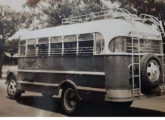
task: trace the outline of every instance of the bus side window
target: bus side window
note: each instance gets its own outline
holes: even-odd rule
[[[99,33],[95,33],[95,46],[96,44],[95,49],[95,54],[101,54],[103,52],[104,48],[104,39],[103,35]]]
[[[50,53],[51,57],[53,55],[61,55],[62,53],[62,37],[53,37],[52,39],[51,37],[50,46]]]
[[[40,56],[44,55],[48,55],[49,39],[47,38],[41,38],[40,40],[39,38],[38,45],[38,55]]]
[[[34,56],[36,55],[36,40],[34,39],[30,39],[32,40],[28,40],[27,45],[27,56],[31,56],[29,57]]]
[[[71,55],[76,54],[76,49],[77,51],[76,47],[77,49],[77,36],[76,35],[72,35],[70,36],[65,36],[64,39],[64,55],[67,54],[71,54],[69,55],[73,54]]]
[[[79,35],[79,42],[78,40],[79,44],[78,42],[79,46],[79,50],[78,53],[81,54],[93,54],[93,43],[94,39],[93,34],[89,33],[90,34],[83,34]]]
[[[25,56],[26,46],[26,40],[22,40],[24,41],[20,41],[20,47],[19,45],[20,49],[20,56]]]

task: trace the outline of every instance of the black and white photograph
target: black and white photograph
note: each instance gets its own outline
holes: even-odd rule
[[[0,117],[68,117],[159,117],[165,117],[165,0],[0,0]]]

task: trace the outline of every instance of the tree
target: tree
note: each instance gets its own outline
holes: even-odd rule
[[[27,18],[27,14],[23,13],[17,12],[13,10],[8,7],[0,5],[0,29],[3,29],[2,38],[0,41],[0,74],[1,76],[2,64],[2,59],[3,61],[2,57],[4,50],[4,44],[7,39],[11,36],[18,30],[23,27],[24,29],[24,27],[28,27],[26,23],[29,22],[29,18]],[[5,50],[7,50],[13,47],[9,47]]]
[[[34,17],[33,20],[38,20],[38,28],[50,27],[55,26],[61,25],[62,19],[71,16],[77,16],[90,13],[93,12],[98,12],[107,9],[105,5],[101,4],[103,3],[99,1],[101,0],[41,0],[33,3],[37,3],[32,5],[27,2],[27,3],[25,6],[29,8]],[[37,29],[36,25],[35,27],[34,25],[34,29]],[[30,0],[33,1],[37,1],[35,0]]]
[[[165,20],[165,1],[163,0],[112,0],[112,2],[116,2],[117,1],[121,3],[121,7],[125,8],[132,12],[136,12],[138,15],[144,13],[153,15],[157,17],[162,20]]]

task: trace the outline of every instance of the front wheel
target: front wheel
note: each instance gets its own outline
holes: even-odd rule
[[[9,98],[14,99],[18,99],[21,95],[22,92],[18,91],[17,87],[17,83],[16,80],[12,79],[8,82],[7,89],[7,93],[9,97]]]
[[[65,114],[69,115],[73,115],[77,112],[79,104],[79,100],[78,96],[76,92],[73,88],[69,87],[69,88],[64,89],[62,94],[61,103],[62,110]]]

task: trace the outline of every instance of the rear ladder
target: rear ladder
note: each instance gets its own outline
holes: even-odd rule
[[[141,38],[132,36],[131,39],[132,45],[131,49],[132,47],[132,56],[131,54],[132,60],[132,68],[131,72],[132,72],[131,76],[132,80],[132,94],[134,98],[140,98],[141,94],[141,77],[140,62],[141,57],[140,54],[140,39]],[[135,46],[135,41],[139,42],[137,44],[139,45]],[[138,47],[138,51],[135,50],[135,47]],[[137,70],[139,71],[135,71],[135,68],[139,69]],[[137,58],[138,60],[135,59]]]

